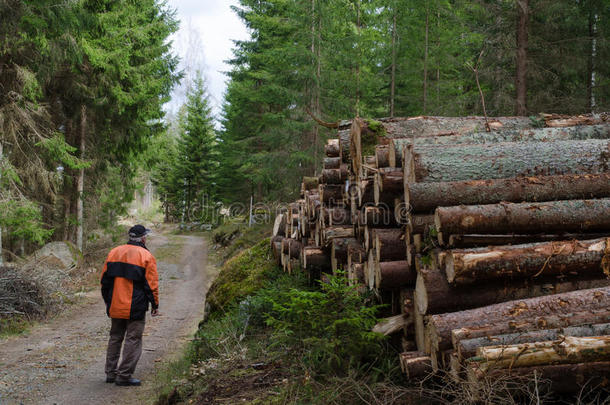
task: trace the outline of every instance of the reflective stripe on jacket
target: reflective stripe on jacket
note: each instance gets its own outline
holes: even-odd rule
[[[108,316],[112,318],[138,320],[144,319],[150,303],[155,310],[159,306],[158,286],[158,277],[156,261],[153,255],[140,243],[130,242],[112,249],[109,253],[102,272],[101,281],[101,287],[102,295],[106,304]]]

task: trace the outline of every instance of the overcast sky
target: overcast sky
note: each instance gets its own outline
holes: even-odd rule
[[[218,116],[226,87],[227,76],[222,73],[231,70],[225,61],[232,57],[233,40],[241,40],[249,38],[247,30],[235,13],[231,9],[231,5],[238,5],[238,0],[169,0],[168,5],[177,10],[177,16],[180,21],[180,30],[172,37],[174,52],[181,57],[181,69],[186,70],[187,76],[180,87],[175,88],[171,101],[165,108],[169,111],[174,113],[184,100],[185,88],[194,73],[198,70],[202,71],[207,81],[208,90],[215,112]]]

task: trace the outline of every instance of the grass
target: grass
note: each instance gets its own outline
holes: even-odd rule
[[[23,317],[13,317],[11,318],[0,318],[0,339],[6,338],[12,336],[22,335],[27,333],[33,325],[33,321],[31,321]]]

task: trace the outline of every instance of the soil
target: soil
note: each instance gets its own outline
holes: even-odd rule
[[[106,316],[104,304],[98,289],[85,294],[79,302],[48,321],[32,328],[27,335],[15,336],[0,341],[0,404],[89,404],[139,404],[152,403],[157,393],[153,378],[166,362],[177,356],[196,330],[198,322],[203,318],[205,295],[217,271],[208,261],[207,245],[203,237],[151,235],[148,242],[149,247],[157,259],[160,278],[160,316],[153,318],[148,316],[143,341],[143,352],[134,376],[142,380],[142,387],[120,387],[105,383],[104,364],[110,321]]]

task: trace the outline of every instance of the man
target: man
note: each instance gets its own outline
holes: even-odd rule
[[[129,243],[113,248],[109,253],[103,269],[101,280],[101,290],[107,309],[107,314],[112,320],[108,345],[105,370],[107,383],[114,383],[120,386],[141,386],[141,381],[132,377],[142,351],[142,336],[145,324],[145,318],[149,302],[152,306],[151,315],[157,317],[159,304],[158,287],[158,276],[155,257],[146,248],[146,236],[151,232],[142,225],[135,225],[129,231]],[[123,346],[123,355],[119,365],[121,346]]]

